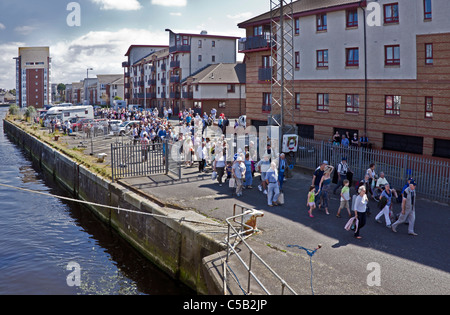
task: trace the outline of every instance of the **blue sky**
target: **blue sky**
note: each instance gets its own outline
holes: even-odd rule
[[[124,56],[130,44],[147,44],[168,45],[168,34],[164,29],[169,28],[176,32],[187,32],[198,33],[205,29],[211,34],[245,37],[244,31],[238,28],[236,24],[269,10],[270,0],[229,0],[225,1],[195,0],[85,0],[74,1],[80,6],[80,26],[69,27],[66,20],[71,11],[66,10],[70,0],[47,0],[43,1],[19,0],[1,0],[0,25],[0,88],[15,88],[15,63],[12,58],[17,56],[18,46],[49,46],[52,59],[52,83],[70,83],[84,78],[87,67],[94,67],[92,74],[122,73],[121,62],[127,60]]]

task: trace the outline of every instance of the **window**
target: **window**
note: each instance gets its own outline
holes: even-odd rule
[[[298,17],[296,20],[295,18],[295,35],[299,35],[300,33],[300,21]]]
[[[329,94],[317,94],[317,111],[327,111],[328,113],[329,107]]]
[[[202,40],[198,40],[198,48],[202,48]]]
[[[262,36],[263,34],[263,27],[261,26],[254,26],[253,31],[253,36]]]
[[[433,118],[433,97],[425,97],[425,118]]]
[[[328,67],[328,50],[318,50],[317,53],[317,66],[318,68],[323,67]]]
[[[390,96],[385,96],[385,114],[388,115],[395,115],[399,116],[400,114],[401,100],[401,96],[396,96],[388,95]]]
[[[235,91],[235,85],[233,84],[228,84],[227,87],[227,92],[230,93],[234,93]]]
[[[300,52],[295,52],[295,68],[296,70],[300,69]]]
[[[352,9],[354,10],[349,10],[347,11],[346,20],[346,26],[350,28],[351,27],[357,27],[358,25],[358,13],[357,9]]]
[[[271,112],[271,93],[263,93],[263,97],[262,112]]]
[[[424,20],[431,20],[432,18],[432,7],[431,0],[424,0]]]
[[[346,66],[359,66],[359,48],[349,48],[347,49],[346,50]]]
[[[295,93],[295,109],[300,109],[300,93]]]
[[[346,97],[346,112],[349,113],[359,113],[359,95],[357,94],[347,94]]]
[[[213,55],[212,58],[212,62],[215,63],[216,59],[215,55]]]
[[[198,61],[201,62],[202,60],[202,55],[198,55]]]
[[[212,42],[212,47],[215,47],[216,45],[216,43],[214,39]]]
[[[318,14],[316,18],[317,22],[317,31],[326,31],[327,29],[327,15],[325,14]]]
[[[385,46],[385,64],[386,66],[393,65],[400,65],[400,46],[398,45],[394,45],[390,46]]]
[[[425,50],[426,54],[425,59],[425,64],[428,65],[432,65],[434,60],[433,59],[433,44],[425,44]]]
[[[387,24],[393,23],[397,23],[399,22],[399,18],[398,3],[394,3],[390,4],[385,4],[384,7],[384,23]]]
[[[225,108],[226,106],[226,102],[224,101],[219,101],[218,106],[220,108]]]

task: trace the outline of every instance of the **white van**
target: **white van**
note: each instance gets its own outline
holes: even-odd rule
[[[55,118],[60,120],[62,124],[68,120],[71,120],[75,118],[81,119],[83,118],[94,119],[94,108],[91,106],[54,106],[48,110],[47,115],[48,118],[51,119]]]

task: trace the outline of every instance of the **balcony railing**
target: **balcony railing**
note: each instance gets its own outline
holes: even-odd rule
[[[270,48],[270,34],[265,34],[267,35],[255,36],[256,37],[241,38],[239,41],[238,47],[240,52],[242,52],[260,49]]]
[[[164,63],[162,64],[161,65],[161,69],[162,71],[166,71],[166,64]]]
[[[170,98],[173,99],[179,99],[181,95],[180,96],[180,92],[170,92]]]
[[[123,68],[129,67],[129,62],[127,61],[125,62],[123,62],[122,65]]]
[[[184,52],[190,52],[191,50],[191,46],[189,45],[174,45],[176,46],[169,47],[169,53]]]
[[[272,67],[260,67],[258,73],[258,80],[261,81],[271,81],[272,79]]]
[[[148,84],[149,86],[153,86],[156,85],[156,80],[154,79],[150,79],[149,81],[148,79]]]
[[[170,83],[174,83],[176,84],[180,83],[180,77],[178,76],[171,76],[170,79]]]
[[[170,64],[170,68],[179,68],[180,66],[180,62],[179,60],[177,61],[171,61]]]
[[[164,85],[166,84],[166,78],[161,78],[161,84]]]
[[[183,92],[182,95],[183,99],[193,99],[193,92]]]

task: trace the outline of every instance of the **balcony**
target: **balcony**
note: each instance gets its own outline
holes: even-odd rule
[[[183,99],[193,99],[193,92],[183,92],[182,95]]]
[[[148,80],[148,85],[151,86],[155,86],[156,84],[156,80],[155,79],[152,79]]]
[[[124,97],[126,98],[124,99],[130,99],[130,93],[125,93]]]
[[[180,77],[178,76],[171,76],[170,79],[170,83],[172,83],[176,84],[180,83]]]
[[[140,81],[138,82],[140,87],[144,87],[144,83],[146,83],[144,81]]]
[[[260,67],[258,71],[258,80],[261,81],[271,81],[272,79],[272,67]]]
[[[176,53],[180,52],[189,53],[191,50],[191,46],[189,45],[177,45],[175,46],[169,47],[169,53]]]
[[[166,71],[166,64],[164,63],[162,64],[161,65],[161,69],[162,71]]]
[[[166,84],[166,78],[161,78],[161,84],[164,85]]]
[[[161,93],[161,98],[164,99],[166,98],[166,93],[164,92]]]
[[[129,62],[127,61],[125,62],[123,62],[122,65],[123,68],[129,67]]]
[[[170,92],[170,98],[173,99],[180,99],[180,92]]]
[[[170,68],[174,69],[175,68],[180,68],[180,62],[179,60],[177,61],[171,61],[170,64]]]
[[[125,83],[124,86],[124,88],[129,89],[131,86],[131,84],[129,83]]]
[[[130,77],[130,72],[125,72],[125,77]]]
[[[269,49],[270,47],[269,42],[270,44],[270,34],[265,34],[267,35],[258,36],[254,37],[242,38],[239,41],[238,46],[239,52],[247,52],[255,50],[262,50]]]

